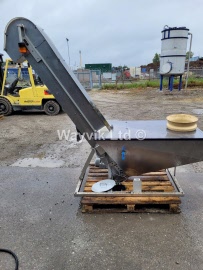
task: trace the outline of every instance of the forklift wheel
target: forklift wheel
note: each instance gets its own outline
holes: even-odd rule
[[[52,116],[56,115],[60,112],[60,108],[59,104],[55,101],[54,100],[50,100],[46,102],[44,106],[44,110],[46,114]]]
[[[8,115],[12,114],[12,110],[13,111],[11,103],[5,98],[0,98],[0,115],[8,116]]]

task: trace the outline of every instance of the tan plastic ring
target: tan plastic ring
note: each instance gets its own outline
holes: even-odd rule
[[[167,116],[167,127],[169,130],[181,132],[195,131],[197,127],[197,123],[198,119],[196,116],[185,114],[175,114]]]

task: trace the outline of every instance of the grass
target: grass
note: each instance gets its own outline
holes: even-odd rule
[[[131,83],[121,84],[123,83],[115,84],[104,84],[102,85],[102,89],[111,90],[118,89],[116,90],[129,89],[134,89],[132,88],[140,89],[149,87],[152,88],[159,88],[160,82],[160,81],[156,79],[157,80],[142,80]],[[203,78],[192,78],[192,77],[188,79],[188,87],[203,87]],[[164,78],[163,83],[163,88],[167,88],[168,84],[168,80]],[[174,81],[174,88],[178,88],[178,81],[176,78]],[[182,87],[184,88],[185,82],[184,80],[183,83]]]

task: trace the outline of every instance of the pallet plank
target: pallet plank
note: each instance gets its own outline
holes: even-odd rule
[[[180,198],[176,197],[148,197],[150,196],[142,197],[129,197],[121,196],[117,197],[113,196],[97,197],[90,197],[87,196],[83,197],[81,202],[83,203],[90,204],[173,204],[180,203]]]
[[[111,207],[99,208],[91,206],[89,208],[87,205],[83,205],[82,208],[82,212],[91,214],[92,213],[100,213],[98,214],[107,213],[155,213],[168,214],[173,213],[171,214],[176,214],[180,213],[180,211],[179,204],[176,204],[176,209],[177,210],[173,211],[170,209],[170,205],[169,203],[169,207],[152,207],[152,205],[142,205],[142,207],[136,207],[136,205],[131,205],[133,206],[129,208],[129,205],[126,207],[113,208]],[[175,205],[174,203],[173,205]]]
[[[160,178],[161,177],[153,178],[144,178],[140,177],[140,178],[142,182],[155,181],[169,181],[168,177]],[[94,182],[98,181],[97,179],[98,177],[102,178],[103,177],[104,179],[108,179],[108,174],[104,175],[106,174],[101,174],[103,175],[99,175],[91,176],[93,175],[88,175],[88,177],[87,181],[96,181]],[[133,181],[128,179],[124,181],[126,182],[125,183],[131,182]]]
[[[142,182],[142,186],[171,186],[171,182],[169,181],[145,181],[147,182]],[[88,186],[92,186],[94,183],[98,182],[98,178],[97,181],[94,177],[94,179],[87,180],[86,184],[87,188]],[[127,186],[133,186],[133,182],[131,181],[129,182],[122,182],[122,185]]]
[[[143,186],[142,189],[143,192],[150,192],[154,191],[159,192],[169,192],[174,191],[174,188],[171,186]],[[91,186],[87,186],[84,188],[84,192],[92,192]],[[133,189],[133,186],[132,185],[130,186],[125,186],[126,188],[125,192],[126,191],[131,191],[132,193]]]

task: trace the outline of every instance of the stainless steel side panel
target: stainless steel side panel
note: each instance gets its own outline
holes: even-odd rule
[[[203,132],[199,129],[193,132],[174,132],[167,129],[165,120],[159,120],[157,121],[109,121],[113,128],[111,132],[104,132],[101,137],[98,136],[98,142],[103,148],[127,175],[139,175],[146,172],[155,171],[172,167],[203,161]],[[140,133],[144,134],[143,138],[138,137]]]

